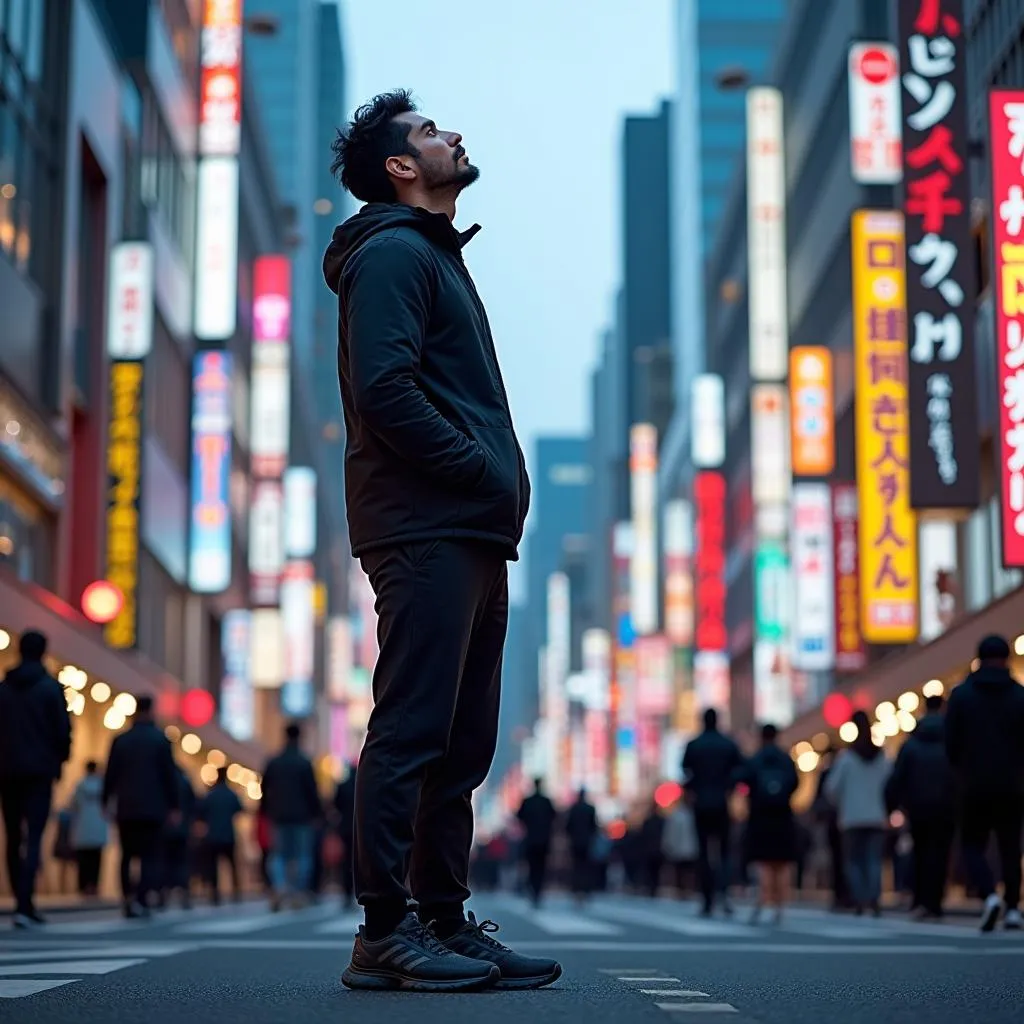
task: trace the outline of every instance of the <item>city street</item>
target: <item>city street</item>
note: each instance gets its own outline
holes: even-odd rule
[[[333,899],[304,910],[271,915],[263,903],[167,912],[152,923],[126,922],[112,913],[70,915],[33,934],[11,933],[0,940],[0,1020],[58,1024],[82,1021],[157,1024],[324,1022],[445,1022],[549,1020],[603,1024],[607,1022],[706,1019],[727,1013],[730,1020],[763,1024],[885,1024],[903,1022],[1008,1024],[1020,1021],[1024,997],[1024,936],[999,932],[982,938],[966,919],[949,924],[915,924],[894,916],[878,921],[836,917],[811,908],[793,909],[781,927],[748,925],[742,908],[734,921],[698,919],[694,905],[617,896],[598,899],[582,911],[555,895],[537,912],[515,896],[481,896],[475,910],[502,922],[501,937],[519,948],[558,955],[566,968],[564,978],[548,991],[454,996],[350,993],[338,983],[357,918],[339,911]]]

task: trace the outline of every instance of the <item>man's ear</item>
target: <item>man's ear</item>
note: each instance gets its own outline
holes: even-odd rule
[[[416,168],[407,157],[399,156],[392,156],[387,159],[385,166],[388,173],[393,176],[406,180],[413,180],[416,176]]]

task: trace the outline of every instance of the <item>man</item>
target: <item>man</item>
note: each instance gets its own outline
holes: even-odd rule
[[[543,780],[538,778],[534,780],[534,792],[524,799],[517,813],[517,818],[523,827],[524,833],[522,845],[523,857],[527,865],[528,885],[534,905],[539,907],[544,889],[554,823],[558,815],[552,802],[543,791]]]
[[[272,885],[271,910],[278,911],[290,893],[295,904],[309,892],[313,862],[313,846],[316,822],[320,819],[322,809],[312,763],[300,749],[301,729],[297,723],[291,723],[285,728],[285,749],[268,762],[264,772],[262,786],[262,806],[270,822],[272,833],[272,847],[268,865]]]
[[[16,899],[14,927],[24,929],[44,922],[34,905],[34,889],[40,862],[42,838],[50,811],[53,784],[60,776],[71,750],[71,725],[63,689],[42,664],[47,645],[46,638],[38,632],[26,631],[19,641],[20,662],[7,673],[0,687],[0,794],[6,839],[6,859],[9,882]]]
[[[346,499],[352,547],[376,592],[381,648],[373,679],[374,705],[358,774],[355,813],[355,870],[358,899],[367,914],[344,982],[357,987],[410,987],[449,990],[548,984],[560,975],[558,964],[515,956],[464,916],[473,828],[471,797],[488,773],[496,746],[501,662],[508,613],[507,560],[516,559],[531,494],[525,464],[514,430],[487,317],[461,253],[479,227],[460,233],[453,225],[457,197],[478,175],[457,134],[418,114],[406,91],[375,96],[336,139],[334,168],[343,185],[367,206],[337,229],[324,258],[325,279],[339,297],[339,372],[346,427]],[[419,922],[409,914],[406,877],[419,907]]]
[[[594,842],[598,829],[597,817],[595,808],[587,799],[586,789],[580,788],[577,799],[568,812],[566,823],[566,832],[569,842],[572,861],[572,888],[579,901],[583,901],[589,894],[593,886],[593,867],[592,858]]]
[[[889,810],[903,809],[909,822],[913,849],[913,903],[919,915],[926,918],[940,918],[955,828],[955,777],[946,750],[942,695],[926,697],[926,712],[899,751],[885,794]]]
[[[346,778],[339,783],[335,791],[334,802],[335,819],[339,837],[342,845],[339,870],[345,910],[351,906],[354,896],[353,852],[354,846],[354,814],[356,783],[358,772],[357,763],[353,761],[349,764]]]
[[[205,840],[207,849],[209,877],[213,905],[220,904],[219,870],[221,861],[226,862],[230,872],[233,896],[237,902],[241,897],[239,869],[237,860],[235,818],[244,810],[236,793],[229,787],[226,768],[220,767],[217,774],[217,780],[203,799],[199,811],[199,816],[206,829]]]
[[[145,917],[149,912],[149,894],[158,888],[161,841],[166,824],[176,825],[180,818],[179,778],[170,743],[154,721],[152,697],[143,695],[138,697],[132,727],[116,737],[111,746],[104,782],[103,801],[106,807],[113,805],[121,846],[120,882],[122,890],[124,915],[129,918]],[[133,879],[133,863],[139,861],[138,879]]]
[[[961,827],[965,859],[975,885],[986,900],[980,927],[985,932],[993,931],[1005,907],[1004,927],[1018,931],[1023,924],[1019,907],[1021,888],[1022,826],[1024,822],[1024,691],[1007,668],[1011,649],[1002,636],[990,636],[982,640],[977,651],[980,665],[950,696],[946,719],[946,747],[961,784],[962,816]],[[998,896],[986,854],[989,838],[994,831],[998,845],[1004,886],[1003,899]]]
[[[699,846],[699,867],[703,897],[702,916],[710,916],[713,911],[716,892],[721,893],[725,912],[732,913],[728,899],[730,835],[732,825],[728,804],[743,759],[735,742],[719,731],[717,710],[710,708],[704,713],[704,731],[687,745],[682,765],[685,786],[692,799]]]

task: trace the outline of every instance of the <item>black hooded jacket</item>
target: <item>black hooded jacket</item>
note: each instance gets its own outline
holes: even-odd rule
[[[1009,795],[1024,796],[1024,689],[1005,668],[983,665],[951,693],[946,715],[946,744],[949,757],[968,797],[997,798]]]
[[[474,538],[499,544],[515,560],[531,496],[523,455],[513,430],[508,403],[486,314],[460,252],[478,228],[459,234],[446,216],[401,204],[370,204],[336,229],[322,264],[326,282],[339,296],[339,375],[346,430],[346,498],[353,556],[387,544],[450,538]]]
[[[886,788],[886,801],[891,810],[899,808],[907,813],[912,822],[928,820],[952,820],[955,813],[956,780],[945,746],[946,734],[944,717],[938,713],[930,713],[920,719],[900,750]]]
[[[60,777],[62,766],[70,757],[71,737],[71,724],[63,689],[60,683],[51,676],[39,661],[26,661],[11,669],[0,684],[0,779],[35,778],[56,779]]]

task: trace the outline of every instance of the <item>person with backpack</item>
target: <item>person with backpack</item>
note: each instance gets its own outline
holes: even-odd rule
[[[751,923],[756,923],[765,907],[775,907],[774,923],[779,923],[788,897],[789,874],[797,854],[796,824],[790,801],[798,786],[798,778],[795,766],[789,754],[777,745],[777,727],[767,723],[762,729],[762,747],[737,773],[737,781],[747,785],[749,814],[745,836],[747,861],[758,866],[758,895]]]

